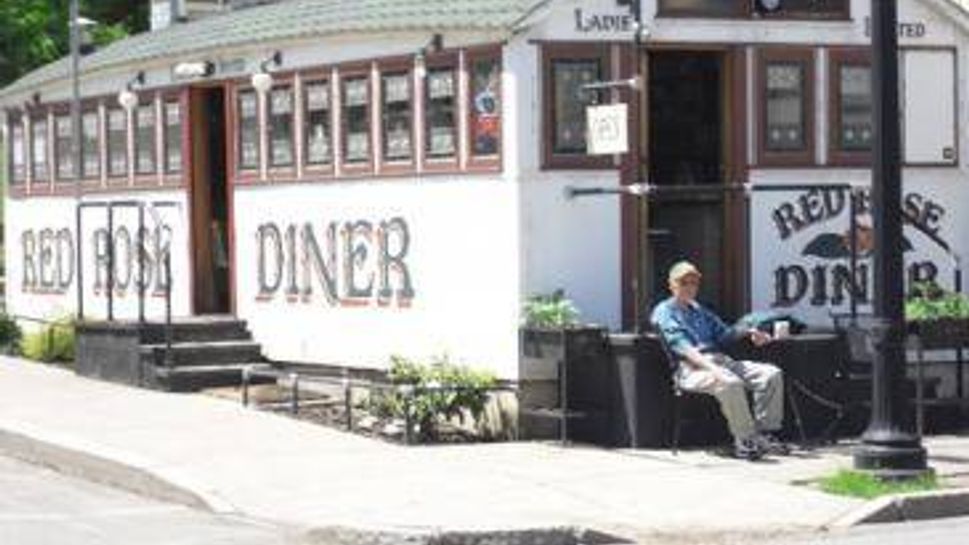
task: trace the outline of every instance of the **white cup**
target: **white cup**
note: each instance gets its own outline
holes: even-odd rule
[[[776,339],[781,339],[786,338],[790,336],[790,325],[789,321],[785,320],[778,320],[773,323],[773,337]]]

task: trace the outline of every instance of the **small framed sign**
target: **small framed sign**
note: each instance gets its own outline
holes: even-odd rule
[[[626,103],[609,105],[591,106],[587,107],[588,147],[588,154],[593,155],[604,155],[625,153],[629,151],[628,132],[628,108]]]

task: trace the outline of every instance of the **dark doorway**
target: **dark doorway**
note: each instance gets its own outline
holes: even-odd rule
[[[194,265],[193,288],[193,306],[195,314],[218,314],[231,312],[230,287],[231,267],[231,257],[228,219],[229,211],[227,184],[225,94],[223,87],[193,89],[191,97],[191,169],[192,177],[191,188],[192,236]]]
[[[648,168],[650,182],[661,186],[711,186],[725,183],[724,54],[719,52],[695,51],[655,51],[649,53]],[[693,262],[703,271],[704,279],[699,298],[717,310],[724,312],[723,255],[725,243],[723,193],[715,191],[676,195],[658,195],[651,199],[648,212],[649,224],[645,274],[649,303],[655,303],[668,295],[666,272],[674,262],[685,258]]]

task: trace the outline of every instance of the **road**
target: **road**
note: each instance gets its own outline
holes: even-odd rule
[[[213,514],[145,498],[0,456],[0,544],[25,545],[281,545],[296,543],[283,529],[237,517]]]
[[[816,534],[810,537],[790,538],[767,542],[760,542],[760,545],[911,545],[915,544],[936,545],[963,545],[969,542],[969,517],[898,523],[861,526],[849,529],[835,531],[825,534]]]

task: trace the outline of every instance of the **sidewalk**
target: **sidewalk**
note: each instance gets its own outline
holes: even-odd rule
[[[865,502],[826,495],[803,485],[792,485],[851,465],[849,447],[841,446],[755,464],[689,451],[673,457],[668,451],[603,449],[536,443],[516,443],[422,447],[399,446],[245,408],[235,403],[206,396],[151,392],[77,377],[68,371],[10,358],[0,358],[0,452],[49,464],[157,496],[315,531],[319,539],[370,542],[376,533],[414,535],[472,532],[503,532],[512,541],[527,541],[527,535],[545,535],[545,542],[556,542],[556,529],[579,528],[635,539],[658,534],[703,543],[720,534],[767,534],[816,530],[863,506]],[[940,437],[926,440],[933,466],[940,475],[969,475],[969,437]]]

